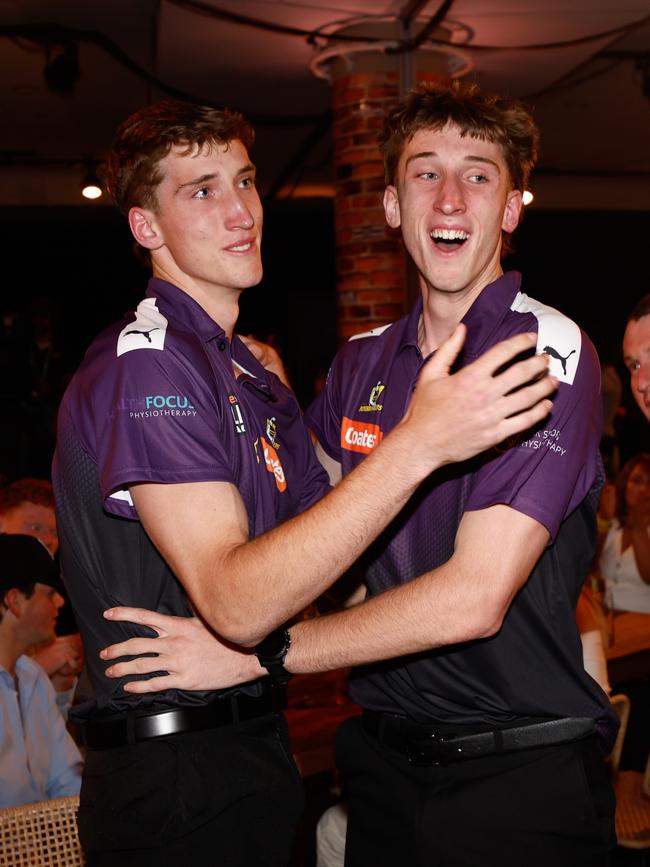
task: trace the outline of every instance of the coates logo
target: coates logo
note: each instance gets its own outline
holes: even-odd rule
[[[367,424],[350,418],[344,417],[341,429],[341,439],[340,444],[342,448],[353,451],[368,454],[380,441],[383,435],[381,429],[378,425]]]
[[[280,492],[284,492],[287,486],[286,479],[282,465],[275,450],[272,445],[268,444],[264,438],[260,436],[260,443],[262,447],[266,469],[274,475],[276,486]]]

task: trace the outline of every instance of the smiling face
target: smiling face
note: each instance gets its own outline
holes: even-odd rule
[[[215,143],[187,151],[186,147],[174,145],[158,165],[163,177],[156,190],[156,211],[133,207],[128,215],[131,229],[138,242],[151,251],[155,271],[173,279],[183,288],[196,287],[211,294],[237,292],[257,284],[262,276],[260,247],[262,228],[262,207],[255,185],[255,170],[242,143],[238,139],[225,144]]]
[[[630,321],[627,326],[623,341],[623,351],[625,363],[630,372],[630,382],[633,395],[638,405],[648,421],[650,421],[650,315],[646,315],[635,321]]]
[[[392,228],[401,227],[404,242],[419,271],[422,291],[454,295],[470,304],[485,286],[501,275],[500,255],[502,230],[512,232],[518,223],[522,205],[520,192],[511,188],[509,174],[499,144],[462,135],[456,126],[448,125],[441,130],[419,129],[406,144],[398,163],[395,186],[388,186],[384,197],[385,217]]]

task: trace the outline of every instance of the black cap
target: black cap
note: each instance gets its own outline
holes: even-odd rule
[[[5,594],[13,587],[24,592],[36,582],[55,588],[59,593],[63,593],[63,586],[60,578],[58,563],[50,554],[45,546],[36,537],[20,534],[0,534],[0,599],[4,599]]]

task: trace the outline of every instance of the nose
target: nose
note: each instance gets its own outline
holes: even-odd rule
[[[636,374],[636,386],[637,390],[643,393],[647,392],[650,388],[650,363],[642,362],[640,365]]]
[[[57,611],[63,607],[65,603],[65,599],[57,592],[55,592],[52,597],[52,601]]]
[[[434,205],[435,209],[440,212],[447,215],[465,211],[465,205],[463,191],[458,178],[451,174],[444,176],[437,187]]]
[[[228,228],[232,230],[242,229],[251,229],[255,224],[255,219],[247,203],[242,196],[237,190],[233,190],[227,204],[227,211],[226,224]]]

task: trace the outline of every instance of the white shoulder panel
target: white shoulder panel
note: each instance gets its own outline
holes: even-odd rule
[[[386,325],[377,327],[365,332],[353,335],[349,338],[349,342],[362,338],[379,336],[394,323],[389,323]]]
[[[163,350],[168,321],[160,312],[157,307],[155,298],[144,298],[137,307],[135,321],[125,326],[118,336],[117,347],[117,357],[132,350],[143,349],[150,349]]]
[[[109,495],[109,498],[121,501],[125,501],[128,505],[133,507],[134,505],[130,492],[128,488],[123,488],[116,491]]]
[[[549,371],[561,381],[569,384],[573,383],[581,352],[581,331],[575,323],[556,309],[541,303],[519,291],[510,308],[515,312],[533,314],[538,322],[537,353],[545,352],[551,357]]]

